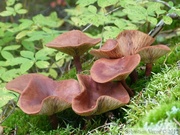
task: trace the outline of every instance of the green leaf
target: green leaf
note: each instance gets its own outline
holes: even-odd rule
[[[95,6],[91,5],[87,7],[89,8],[88,9],[90,12],[95,14],[97,12],[97,8]]]
[[[6,0],[6,2],[7,6],[11,6],[14,5],[14,4],[16,0]]]
[[[4,50],[16,50],[20,48],[22,46],[18,45],[9,45],[11,46],[7,46],[2,49]]]
[[[7,69],[5,68],[0,67],[0,76],[5,72],[6,72]]]
[[[21,64],[27,60],[27,58],[19,57],[15,57],[17,58],[8,59],[6,62],[7,65],[13,66]]]
[[[28,28],[29,30],[29,28],[33,23],[33,21],[28,19],[22,19],[20,20],[21,24],[19,25],[19,29],[22,30]]]
[[[46,55],[49,55],[45,53],[46,51],[42,49],[43,50],[39,50],[35,55],[36,60],[46,60],[51,59]]]
[[[117,27],[123,30],[126,26],[126,23],[124,19],[118,19],[114,21],[114,24],[117,26],[119,26]]]
[[[26,31],[21,31],[21,32],[17,34],[15,38],[18,39],[20,39],[26,36],[29,32],[30,31],[24,30]]]
[[[34,60],[34,53],[30,51],[22,51],[20,52],[21,56],[22,56],[26,58],[28,58],[32,60]]]
[[[97,2],[99,6],[103,8],[111,5],[114,5],[120,1],[118,0],[98,0]]]
[[[119,4],[123,7],[125,8],[126,7],[129,5],[135,5],[133,6],[137,5],[137,1],[133,0],[121,0]]]
[[[167,13],[166,12],[166,10],[164,10],[158,9],[160,10],[156,10],[156,13],[159,15]]]
[[[41,14],[40,14],[34,17],[33,18],[34,23],[38,26],[42,26],[40,27],[45,26],[47,26],[51,28],[55,28],[60,26],[60,24],[61,26],[64,21],[61,20],[57,18],[56,20],[51,19],[51,15],[50,17],[46,17]]]
[[[104,40],[106,40],[110,38],[116,38],[116,37],[119,33],[119,32],[123,31],[122,30],[115,26],[105,26],[104,28],[105,30],[103,34],[104,38],[103,36]]]
[[[10,59],[14,58],[12,54],[10,52],[3,50],[1,52],[2,57],[7,60]]]
[[[46,37],[47,36],[49,35],[45,32],[43,31],[35,31],[33,32],[28,34],[29,38],[26,39],[26,41],[33,41],[40,40]]]
[[[0,61],[0,68],[7,66],[9,65],[5,62],[7,61]]]
[[[25,73],[27,71],[34,65],[34,61],[26,59],[21,65],[20,67],[21,73]]]
[[[174,5],[175,4],[171,1],[169,1],[168,3],[172,8]]]
[[[19,14],[26,14],[28,11],[25,9],[20,9],[17,11],[15,11]]]
[[[0,16],[3,16],[4,17],[13,15],[13,13],[9,11],[4,11],[0,13]]]
[[[50,64],[48,63],[50,62],[44,61],[38,61],[35,63],[37,67],[41,69],[46,68],[48,68]]]
[[[161,11],[162,4],[157,2],[148,2],[147,5],[147,11],[148,15],[156,17],[156,14],[155,13],[159,11]]]
[[[35,56],[36,60],[47,60],[50,58],[46,55],[51,55],[57,50],[49,48],[46,47],[42,49],[37,52],[36,52]]]
[[[138,22],[142,20],[146,21],[147,13],[146,9],[144,7],[140,6],[127,6],[124,10],[123,8],[123,12],[127,14],[130,19],[134,22]]]
[[[98,0],[79,0],[75,3],[80,5],[82,6],[86,6],[94,3]]]
[[[15,11],[17,11],[23,7],[24,6],[20,3],[17,3],[14,7]]]
[[[55,80],[57,78],[58,74],[56,70],[52,68],[49,70],[49,75],[53,77]]]
[[[58,52],[55,57],[56,62],[57,61],[63,59],[64,59],[68,56],[64,53],[60,52]]]
[[[149,22],[155,26],[157,23],[157,18],[148,16],[147,19]]]
[[[23,40],[21,43],[22,43],[23,47],[29,51],[34,52],[35,52],[34,42],[28,41]]]
[[[18,95],[17,93],[8,91],[5,87],[6,86],[0,86],[1,91],[0,98],[0,108],[7,104],[9,101],[9,100],[16,99]]]
[[[2,74],[1,78],[5,81],[8,82],[12,80],[13,79],[18,76],[19,70],[17,69],[11,69],[9,70],[8,70]]]
[[[163,16],[163,20],[165,24],[170,25],[172,22],[173,21],[171,17],[167,16]]]

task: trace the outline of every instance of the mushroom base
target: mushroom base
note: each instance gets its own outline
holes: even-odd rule
[[[135,68],[130,75],[129,75],[131,79],[131,83],[135,83],[138,79],[138,73]]]
[[[134,96],[134,92],[133,91],[127,84],[125,80],[122,80],[121,82],[123,86],[127,91],[130,97],[133,97]]]
[[[80,56],[76,56],[72,57],[74,58],[74,64],[76,68],[76,72],[79,73],[82,71],[82,66],[80,60]]]
[[[147,63],[146,65],[145,76],[147,76],[147,77],[151,75],[152,67],[152,63]]]
[[[49,118],[52,128],[53,129],[57,129],[58,127],[58,119],[56,115],[57,114],[52,114],[54,115],[50,115]]]

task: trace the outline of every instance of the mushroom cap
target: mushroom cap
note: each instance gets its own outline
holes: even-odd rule
[[[127,56],[117,59],[111,59],[101,58],[94,62],[93,66],[91,67],[90,72],[91,75],[93,80],[100,83],[105,83],[111,81],[118,81],[126,79],[130,73],[134,70],[139,63],[140,61],[140,55],[138,54],[134,54],[136,55],[131,55]]]
[[[72,109],[78,114],[84,116],[96,115],[115,109],[128,103],[130,100],[129,94],[127,92],[120,82],[110,82],[102,84],[100,83],[95,82],[89,75],[80,75],[79,73],[78,78],[79,82],[82,89],[81,93],[73,99],[72,105]]]
[[[46,46],[52,48],[59,50],[62,52],[66,53],[72,56],[81,56],[83,54],[92,47],[99,43],[101,40],[101,38],[96,38],[96,39],[88,37],[88,36],[79,30],[71,30],[73,31],[66,32],[62,34],[57,37],[52,41],[47,44]]]
[[[21,94],[19,100],[19,105],[22,110],[23,111],[28,114],[42,114],[51,115],[55,113],[59,112],[71,107],[72,101],[73,98],[80,93],[80,89],[79,84],[76,80],[72,79],[60,81],[55,81],[45,76],[38,74],[26,74],[28,75],[23,75],[19,77],[8,83],[7,88],[8,89],[18,91],[17,88],[19,88],[21,92]],[[24,85],[19,84],[19,82],[24,83],[20,80],[27,80],[29,81],[25,81],[26,86]],[[29,80],[26,78],[30,78]],[[18,84],[19,86],[17,87]]]
[[[170,52],[171,50],[170,48],[165,45],[153,45],[155,46],[150,46],[142,48],[136,52],[139,54],[140,54],[141,58],[141,62],[142,61],[146,63],[152,63],[162,56]]]
[[[147,34],[137,30],[125,30],[119,34],[116,39],[117,39],[118,42],[121,49],[121,52],[125,55],[123,56],[135,54],[136,51],[143,47],[149,46],[153,43],[155,39],[150,36]]]
[[[113,39],[108,39],[100,49],[93,49],[90,51],[90,55],[91,54],[98,58],[118,58],[123,57],[123,55],[120,48],[119,47],[117,40]]]
[[[6,88],[10,90],[18,93],[21,94],[23,91],[27,86],[31,80],[33,78],[34,74],[27,74],[29,75],[24,75],[20,76],[6,84]],[[39,75],[39,76],[36,77],[42,77],[43,79],[43,76]]]

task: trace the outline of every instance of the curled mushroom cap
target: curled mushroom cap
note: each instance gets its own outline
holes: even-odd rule
[[[137,51],[138,55],[139,53],[141,57],[141,61],[145,62],[146,63],[152,63],[162,56],[170,52],[171,50],[170,48],[164,45],[153,45],[155,46],[151,46],[145,47]]]
[[[73,31],[66,32],[62,34],[56,38],[51,42],[47,44],[47,47],[53,48],[59,50],[72,56],[81,56],[83,54],[92,47],[101,41],[101,38],[98,38],[94,39],[89,37],[85,34],[79,30],[71,30]]]
[[[90,73],[92,77],[92,79],[96,81],[96,82],[103,83],[115,80],[122,80],[126,79],[129,74],[134,70],[139,63],[140,61],[140,55],[138,54],[134,54],[136,55],[131,55],[127,56],[117,59],[110,59],[102,58],[95,61],[90,71]]]
[[[79,94],[80,90],[79,83],[75,80],[72,79],[60,81],[55,81],[45,76],[38,74],[26,74],[28,75],[23,75],[15,79],[7,84],[6,88],[10,90],[18,91],[22,91],[19,100],[19,105],[20,107],[25,113],[30,114],[42,114],[51,115],[55,113],[59,112],[71,107],[72,100],[75,96]],[[26,80],[25,82],[26,86],[18,83],[23,83],[23,81],[21,80]],[[28,78],[30,79],[28,81],[27,77]],[[19,85],[18,87],[16,86]],[[21,89],[19,90],[16,89]]]
[[[84,116],[96,115],[115,109],[128,103],[130,99],[129,95],[125,89],[120,82],[110,82],[102,84],[96,82],[88,75],[80,75],[79,73],[78,78],[79,82],[82,89],[82,92],[77,96],[73,99],[72,105],[72,109],[78,114]]]
[[[116,38],[118,42],[122,52],[125,55],[123,56],[135,54],[136,51],[143,47],[149,46],[154,42],[154,38],[153,38],[150,36],[149,35],[137,30],[126,30],[122,32],[116,37],[118,38]]]
[[[91,54],[98,58],[118,58],[123,57],[123,53],[122,53],[120,48],[119,47],[117,40],[113,39],[108,39],[100,49],[94,49],[90,51],[90,55]]]

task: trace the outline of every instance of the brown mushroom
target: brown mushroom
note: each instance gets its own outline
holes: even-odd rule
[[[155,39],[150,36],[149,35],[137,30],[126,30],[122,32],[117,36],[117,42],[118,42],[122,52],[124,56],[135,54],[136,54],[136,51],[144,47],[149,46],[153,43]]]
[[[73,98],[80,93],[80,89],[79,84],[76,80],[72,79],[59,81],[55,81],[43,75],[37,74],[33,73],[35,74],[29,74],[23,75],[9,82],[6,86],[7,89],[11,90],[16,91],[21,94],[18,102],[20,107],[22,111],[28,114],[41,114],[50,115],[48,116],[54,119],[50,120],[54,123],[58,120],[54,118],[54,117],[55,113],[59,112],[71,107],[72,101]],[[58,127],[56,126],[58,125],[53,125],[54,128]]]
[[[35,74],[31,74],[23,75],[9,82],[6,86],[7,89],[19,92],[21,90],[21,94],[19,100],[19,105],[20,107],[25,113],[30,114],[44,114],[51,115],[57,112],[62,111],[67,108],[71,107],[71,104],[72,100],[80,91],[79,85],[77,81],[73,79],[57,81],[55,81],[43,75],[37,74],[33,73]],[[24,85],[21,84],[24,83]]]
[[[101,38],[98,38],[94,39],[89,37],[85,34],[82,32],[78,30],[71,30],[73,31],[66,32],[62,34],[49,43],[48,42],[47,47],[53,48],[65,53],[69,54],[69,55],[73,56],[74,62],[75,68],[76,66],[76,70],[79,74],[82,70],[82,66],[80,62],[80,56],[82,55],[92,47],[99,43],[101,40]]]
[[[102,58],[95,61],[90,71],[90,73],[92,77],[93,80],[99,83],[105,83],[111,81],[122,81],[123,84],[125,88],[127,88],[128,93],[129,91],[130,96],[133,96],[133,93],[131,89],[126,85],[125,80],[128,76],[136,67],[139,64],[140,60],[140,55],[138,54],[134,54],[136,55],[131,55],[127,56],[117,59],[110,59]]]
[[[152,67],[153,63],[159,58],[164,55],[170,52],[171,50],[170,48],[164,45],[155,45],[153,46],[144,47],[144,48],[138,50],[137,53],[140,54],[141,58],[141,62],[142,61],[146,63],[146,69],[145,74],[146,76],[150,76],[151,75]]]
[[[134,54],[136,55],[131,55],[127,56],[117,59],[110,59],[102,58],[95,61],[90,71],[90,73],[94,81],[101,83],[105,83],[114,80],[112,81],[126,79],[130,73],[134,70],[139,63],[140,62],[140,58],[139,54]]]
[[[79,82],[82,89],[81,93],[73,99],[72,105],[72,109],[78,114],[83,116],[87,116],[96,115],[115,109],[128,103],[130,99],[130,98],[127,92],[122,85],[121,82],[113,82],[103,83],[103,84],[95,82],[89,75],[80,75],[79,73],[78,78]]]
[[[112,59],[115,58],[119,58],[123,57],[123,53],[121,52],[121,48],[120,48],[118,43],[117,40],[113,39],[108,39],[103,45],[101,48],[97,49],[93,49],[90,51],[90,55],[91,54],[98,58],[108,58]]]

